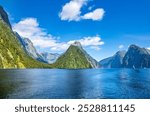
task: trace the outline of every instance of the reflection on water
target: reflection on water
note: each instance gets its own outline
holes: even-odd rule
[[[77,70],[45,69],[28,69],[24,70],[0,70],[0,98],[16,98],[14,99],[20,98],[37,99],[35,98],[43,99],[41,98],[47,99],[51,98],[51,99],[55,98],[55,99],[59,98],[64,99],[64,98],[68,99],[72,98],[76,99],[77,98],[81,99],[86,98],[103,98],[107,99],[109,98],[113,99],[120,98],[139,98],[143,99],[146,98],[150,98],[150,70],[148,69],[142,69],[138,71],[137,71],[130,69],[91,69]]]

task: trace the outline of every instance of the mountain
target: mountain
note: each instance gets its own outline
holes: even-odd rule
[[[0,6],[0,20],[3,20],[11,29],[11,25],[9,21],[8,16],[6,12],[3,8],[4,7]]]
[[[127,52],[123,51],[121,51],[117,52],[114,56],[104,59],[99,62],[101,66],[101,67],[106,68],[150,68],[150,50],[146,49],[147,48],[142,48],[136,45],[130,45],[130,46]]]
[[[106,68],[121,68],[122,66],[122,61],[125,55],[126,51],[118,51],[114,56],[110,57],[107,58],[102,60],[99,62],[101,66],[101,67]]]
[[[123,59],[123,67],[128,68],[150,68],[150,50],[146,49],[147,48],[142,48],[136,45],[131,45],[128,50],[124,58]]]
[[[54,64],[55,67],[60,68],[78,69],[79,68],[94,68],[98,67],[97,65],[98,63],[89,55],[84,50],[81,45],[79,41],[78,43],[77,41],[72,44],[70,46],[64,54],[60,56]]]
[[[41,55],[41,59],[46,62],[46,63],[51,64],[55,62],[56,62],[56,61],[59,57],[60,55],[56,53],[48,53],[47,52],[39,54]]]
[[[99,68],[100,67],[98,62],[89,55],[82,47],[81,43],[77,41],[72,44],[73,45],[79,47],[80,49],[84,54],[89,63],[91,64],[92,68]]]
[[[27,38],[24,38],[20,36],[17,32],[14,32],[20,43],[22,47],[28,55],[35,59],[38,59],[40,56],[36,50],[32,42],[30,42],[32,41]]]
[[[40,62],[36,60],[35,60],[25,53],[24,49],[22,48],[20,43],[19,43],[18,39],[10,27],[12,27],[11,26],[8,19],[7,14],[3,9],[4,8],[0,7],[0,17],[1,15],[0,24],[0,68],[46,68],[51,66]]]
[[[55,62],[59,56],[59,54],[45,53],[38,53],[36,49],[30,39],[21,37],[17,32],[14,32],[20,43],[22,47],[29,56],[41,62],[42,62],[46,63],[51,64]]]

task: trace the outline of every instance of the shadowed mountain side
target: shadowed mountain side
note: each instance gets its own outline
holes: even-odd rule
[[[131,45],[128,50],[126,54],[123,59],[123,67],[128,68],[150,68],[150,50],[146,49],[147,48],[142,48],[136,45]]]
[[[125,55],[126,51],[118,51],[114,56],[104,59],[99,62],[102,68],[121,68],[122,66],[122,62],[123,58]]]

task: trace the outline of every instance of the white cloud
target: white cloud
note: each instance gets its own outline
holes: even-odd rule
[[[62,8],[62,10],[59,14],[59,16],[61,19],[62,20],[74,21],[78,21],[82,19],[86,19],[97,20],[102,20],[103,17],[105,12],[104,9],[100,8],[93,10],[95,11],[89,12],[87,13],[82,16],[81,14],[82,12],[81,13],[81,9],[86,3],[87,5],[88,0],[71,0],[70,2],[65,4]],[[90,6],[89,9],[92,9],[93,7],[94,6]]]
[[[86,46],[84,47],[89,46],[99,46],[104,44],[104,42],[100,40],[102,39],[98,36],[93,36],[95,37],[84,37],[83,39],[77,40],[73,40],[68,42],[68,44],[71,44],[75,42],[75,41],[79,41],[82,45],[82,46]]]
[[[99,51],[101,48],[98,46],[91,46],[91,49],[93,49],[97,51]]]
[[[17,23],[13,24],[13,30],[17,32],[23,37],[29,38],[33,43],[34,45],[35,46],[43,48],[52,47],[56,45],[57,41],[56,42],[57,38],[53,36],[52,35],[47,33],[44,29],[39,27],[39,23],[38,23],[37,19],[33,18],[27,18],[25,19],[24,19]]]
[[[150,50],[150,47],[146,48],[149,50]]]
[[[96,36],[90,37],[84,37],[78,40],[73,40],[66,42],[62,42],[58,41],[57,37],[55,37],[45,31],[46,30],[40,27],[38,22],[37,19],[33,18],[26,18],[17,23],[13,24],[13,30],[17,32],[23,37],[29,38],[33,43],[35,47],[36,47],[43,51],[43,50],[48,48],[51,51],[63,51],[67,49],[70,45],[76,41],[82,42],[81,43],[83,47],[91,47],[89,48],[97,50],[101,47],[100,46],[104,44],[104,43],[98,35]]]
[[[71,0],[70,2],[65,4],[62,9],[61,13],[59,15],[62,21],[63,20],[67,20],[72,21],[72,20],[76,21],[80,20],[80,18],[81,10],[80,12],[82,5],[83,7],[84,3],[85,5],[87,0]]]
[[[16,31],[21,35],[25,37],[30,37],[34,35],[38,35],[40,32],[40,34],[43,33],[41,28],[38,27],[39,25],[36,19],[34,18],[27,18],[20,21],[20,22],[13,25],[14,32],[15,31]],[[33,39],[32,37],[31,39]]]
[[[88,9],[90,12],[94,7],[95,5],[91,6],[89,6]]]
[[[124,48],[124,45],[118,45],[120,46],[117,48],[122,49]]]
[[[83,16],[82,17],[83,19],[87,19],[98,20],[102,20],[105,12],[104,9],[100,8],[98,9],[97,9],[92,12],[90,12],[86,14]]]

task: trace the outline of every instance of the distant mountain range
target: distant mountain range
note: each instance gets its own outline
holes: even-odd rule
[[[107,58],[102,60],[99,62],[102,68],[118,68],[122,67],[123,59],[126,53],[126,51],[118,51],[114,56],[110,57]]]
[[[45,63],[52,64],[56,62],[56,61],[60,56],[61,55],[57,53],[53,53],[43,52],[45,53],[40,53],[40,57],[41,55],[40,59],[42,59]]]
[[[150,68],[150,50],[149,50],[145,48],[140,48],[140,47],[135,45],[131,45],[128,50],[123,59],[123,67],[128,68]]]
[[[42,53],[38,53],[30,39],[22,37],[16,32],[13,32],[11,25],[9,21],[8,16],[4,9],[0,6],[0,68],[66,68],[70,69],[89,68],[150,68],[150,50],[135,45],[131,45],[126,53],[126,51],[119,51],[114,55],[111,57],[109,57],[98,62],[87,53],[83,48],[80,42],[76,41],[72,44],[70,46],[66,51],[66,52],[60,55],[61,54],[53,53],[46,53],[48,52]]]
[[[142,48],[136,45],[131,45],[128,50],[127,52],[123,51],[120,51],[118,52],[113,56],[100,61],[99,64],[100,62],[101,67],[106,68],[150,68],[150,50],[146,49],[147,48]]]

